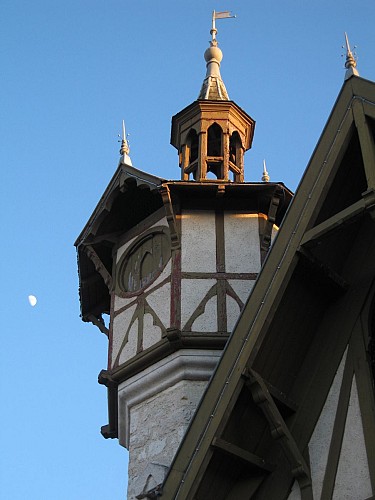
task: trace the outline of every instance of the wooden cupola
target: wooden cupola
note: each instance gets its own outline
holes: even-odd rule
[[[190,180],[201,182],[213,180],[244,182],[244,152],[251,148],[254,133],[255,121],[234,102],[230,100],[220,73],[220,63],[222,59],[222,52],[217,45],[217,39],[213,37],[209,47],[205,52],[204,56],[207,64],[207,73],[197,100],[177,114],[172,119],[171,144],[178,149],[179,157],[179,163],[181,170],[181,179],[185,181]]]

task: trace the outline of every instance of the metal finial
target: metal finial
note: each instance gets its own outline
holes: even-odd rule
[[[357,64],[355,54],[354,56],[351,50],[347,34],[345,31],[345,39],[346,57],[345,65],[346,71],[345,76],[345,80],[349,79],[352,76],[359,76],[358,70],[356,68]]]
[[[269,182],[270,178],[270,177],[267,171],[266,166],[266,162],[264,158],[263,163],[263,169],[262,182]]]
[[[121,143],[120,154],[123,155],[125,154],[128,155],[130,150],[129,147],[126,135],[125,128],[125,124],[123,119],[122,122],[122,138]]]
[[[215,23],[216,15],[215,9],[212,13],[212,27],[210,31],[210,33],[212,36],[212,43],[217,43],[216,41],[216,37],[217,31]]]
[[[125,129],[125,124],[123,119],[122,121],[122,136],[121,143],[120,154],[122,157],[123,163],[125,163],[129,165],[132,165],[131,158],[130,160],[129,154],[130,150]]]

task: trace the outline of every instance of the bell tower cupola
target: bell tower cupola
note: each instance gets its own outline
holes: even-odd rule
[[[197,100],[177,114],[172,119],[171,144],[177,148],[179,156],[179,165],[181,169],[181,179],[185,181],[191,180],[199,182],[212,181],[223,181],[244,182],[244,152],[251,148],[254,133],[255,121],[233,101],[230,100],[220,73],[220,66],[223,56],[217,42],[215,20],[231,16],[226,12],[219,12],[213,13],[210,45],[204,53],[207,71]]]

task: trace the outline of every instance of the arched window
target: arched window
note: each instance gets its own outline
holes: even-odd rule
[[[234,165],[239,166],[240,162],[240,158],[242,146],[241,140],[239,135],[238,132],[234,131],[230,138],[229,153],[229,161],[233,163]]]
[[[243,182],[243,153],[244,153],[240,136],[238,132],[234,131],[230,137],[229,142],[229,171],[231,172],[233,181],[236,182]]]
[[[169,260],[171,255],[170,237],[169,228],[164,227],[159,227],[151,228],[141,235],[125,252],[120,259],[116,267],[116,294],[123,297],[131,296],[141,292],[151,284],[160,274]]]
[[[198,156],[198,136],[195,130],[191,129],[187,137],[187,144],[189,152],[189,159],[188,163],[190,164],[197,160]]]
[[[222,130],[220,126],[216,123],[215,123],[208,128],[207,147],[207,155],[213,157],[222,157]]]

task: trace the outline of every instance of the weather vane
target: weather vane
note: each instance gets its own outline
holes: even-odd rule
[[[212,28],[210,32],[212,36],[212,42],[217,44],[216,40],[216,36],[217,32],[215,21],[218,19],[233,18],[237,17],[234,15],[229,11],[216,12],[215,9],[212,14]]]

